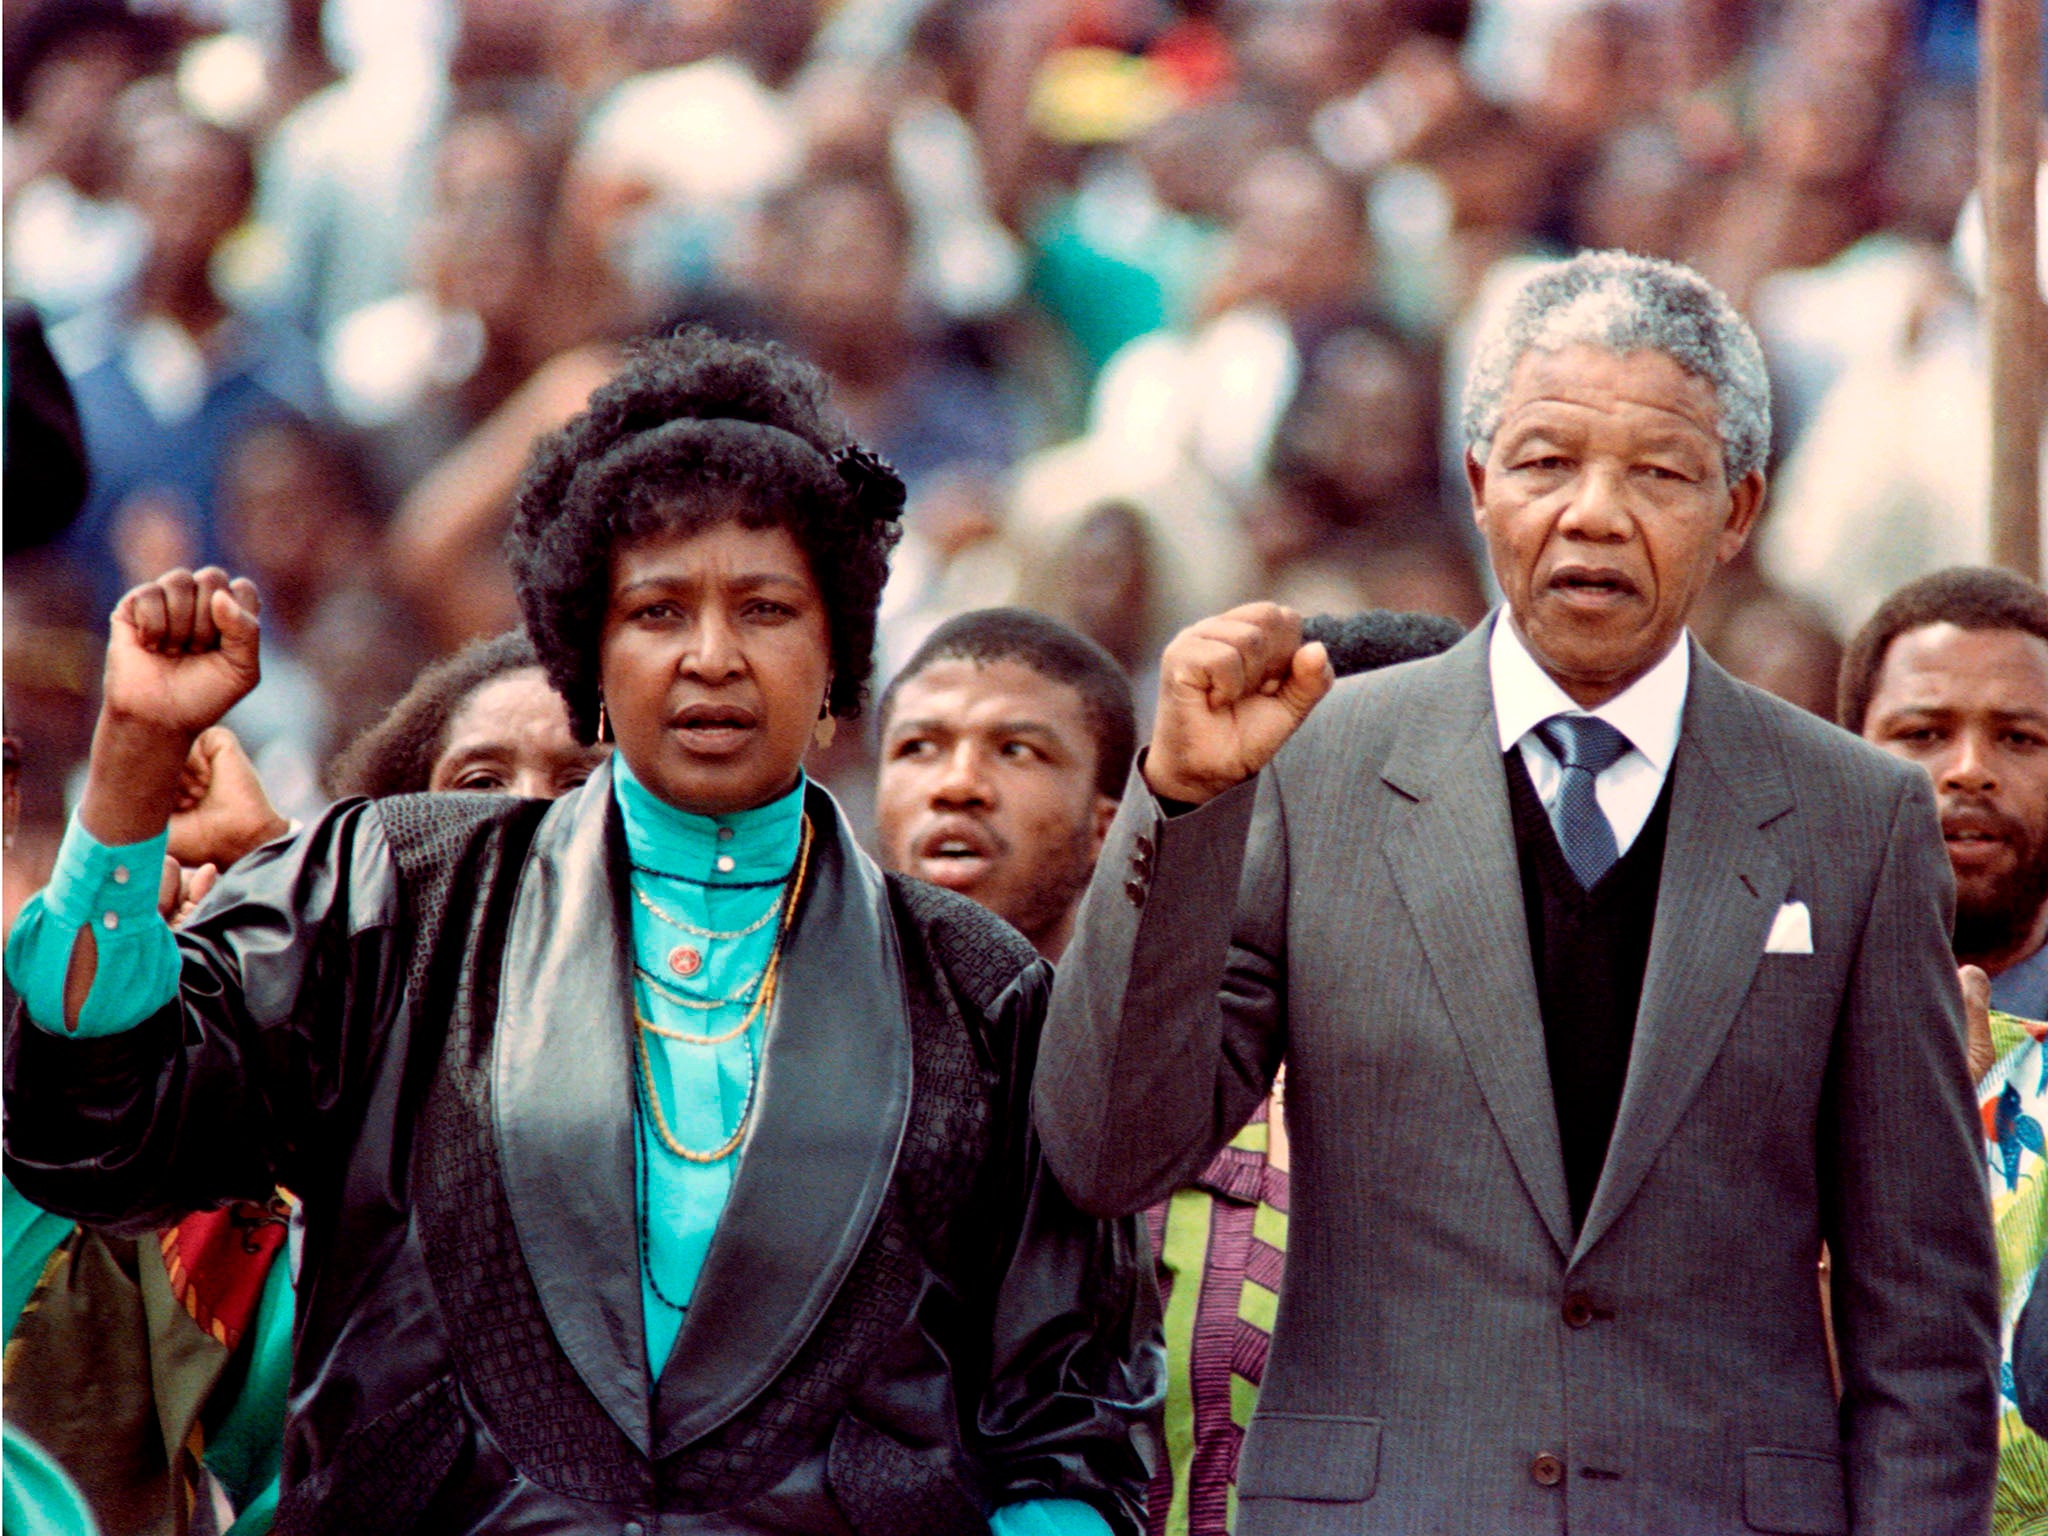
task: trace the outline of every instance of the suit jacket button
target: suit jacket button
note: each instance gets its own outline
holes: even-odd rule
[[[1156,849],[1152,839],[1144,834],[1139,834],[1135,840],[1135,846],[1138,857],[1144,860],[1149,860]]]
[[[1545,1453],[1537,1456],[1531,1463],[1530,1474],[1534,1482],[1545,1487],[1555,1487],[1563,1481],[1565,1474],[1564,1462],[1555,1454]]]
[[[1132,879],[1124,887],[1125,893],[1134,906],[1143,906],[1146,895],[1146,887],[1142,880]]]
[[[1590,1300],[1582,1294],[1574,1293],[1566,1297],[1562,1311],[1564,1321],[1573,1329],[1583,1329],[1596,1319],[1596,1310]]]

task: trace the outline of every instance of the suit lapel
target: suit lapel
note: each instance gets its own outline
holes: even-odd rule
[[[1792,807],[1793,799],[1776,750],[1738,686],[1694,645],[1691,682],[1673,774],[1670,816],[1649,958],[1624,1090],[1607,1158],[1574,1253],[1575,1261],[1591,1249],[1630,1201],[1694,1097],[1725,1040],[1757,970],[1773,918],[1789,889],[1789,873],[1760,830]]]
[[[859,848],[829,795],[813,786],[806,807],[815,829],[810,878],[784,955],[783,971],[762,1053],[755,1122],[680,1334],[656,1386],[655,1454],[668,1456],[729,1420],[785,1369],[817,1324],[865,1242],[893,1175],[911,1096],[910,1030],[895,929],[882,874]]]
[[[537,833],[511,920],[493,1049],[492,1084],[500,1165],[515,1230],[550,1327],[584,1383],[624,1433],[644,1452],[650,1448],[651,1424],[634,1202],[627,935],[619,921],[626,859],[614,816],[609,766],[604,766],[584,786],[552,806]]]
[[[1571,1220],[1503,768],[1495,730],[1487,658],[1490,626],[1483,625],[1435,664],[1430,682],[1419,690],[1381,777],[1411,804],[1395,808],[1386,857],[1484,1099],[1528,1194],[1562,1254],[1571,1251]]]

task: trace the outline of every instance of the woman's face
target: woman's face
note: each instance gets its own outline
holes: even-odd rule
[[[612,736],[638,781],[673,806],[698,814],[725,814],[763,804],[791,787],[831,682],[828,612],[808,561],[792,535],[784,528],[750,529],[725,521],[698,533],[662,533],[622,546],[614,554],[600,646],[601,685]]]
[[[607,755],[604,747],[583,747],[571,734],[565,706],[537,666],[503,674],[489,680],[469,695],[450,719],[444,747],[432,766],[427,787],[431,791],[477,791],[553,800],[584,782]]]

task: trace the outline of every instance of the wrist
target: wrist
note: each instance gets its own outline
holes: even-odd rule
[[[180,776],[194,737],[193,733],[104,709],[95,730],[86,786],[78,811],[80,823],[102,844],[118,846],[150,840],[164,830],[176,805]]]
[[[1141,762],[1141,774],[1148,788],[1159,800],[1181,802],[1190,807],[1202,805],[1233,787],[1232,783],[1214,782],[1192,778],[1173,771],[1171,764],[1160,764],[1153,752],[1148,749]]]

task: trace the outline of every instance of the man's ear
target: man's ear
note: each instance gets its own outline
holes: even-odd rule
[[[1464,470],[1470,491],[1475,524],[1482,524],[1482,510],[1484,503],[1485,468],[1468,448],[1463,457]]]
[[[1092,814],[1091,858],[1099,857],[1120,802],[1116,799],[1098,792],[1094,798]]]
[[[1767,479],[1761,468],[1750,471],[1730,489],[1731,502],[1729,516],[1720,537],[1717,552],[1718,561],[1725,564],[1741,552],[1753,531],[1765,501]]]

